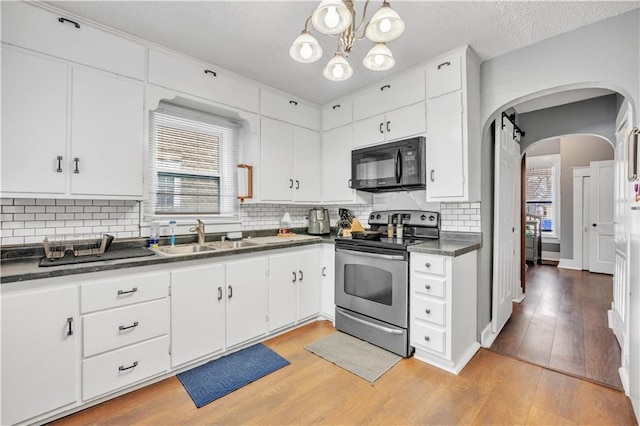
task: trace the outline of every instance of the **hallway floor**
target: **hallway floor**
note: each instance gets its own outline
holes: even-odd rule
[[[611,275],[597,274],[582,271],[568,270],[546,265],[530,265],[527,271],[526,284],[526,298],[521,304],[514,303],[512,315],[491,347],[493,351],[518,358],[535,364],[622,390],[622,386],[618,373],[620,362],[620,347],[612,330],[608,327],[607,312],[610,308],[613,296]]]

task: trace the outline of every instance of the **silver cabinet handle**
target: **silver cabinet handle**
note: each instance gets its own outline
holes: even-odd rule
[[[323,267],[322,270],[322,276],[325,277],[326,277],[326,267]]]
[[[74,174],[78,174],[80,173],[79,168],[79,163],[80,159],[77,157],[74,158],[75,165]]]
[[[435,182],[435,176],[434,178],[435,171],[433,168],[430,172],[430,178],[431,182]]]
[[[118,291],[117,295],[119,296],[127,294],[132,294],[138,291],[137,287],[134,287],[130,290],[126,291],[122,290],[118,290]]]
[[[73,321],[73,317],[69,317],[66,321],[67,321],[68,330],[67,331],[67,336],[70,336],[74,334],[74,332],[72,326]]]
[[[61,156],[57,156],[57,167],[56,172],[58,173],[62,173],[62,164],[63,157]]]
[[[139,324],[136,320],[132,325],[128,326],[122,326],[124,325],[119,326],[119,331],[121,331],[134,328],[138,326]]]
[[[121,366],[119,367],[119,371],[123,371],[131,369],[137,367],[138,363],[136,360],[133,364],[127,367]]]
[[[346,313],[342,311],[337,311],[342,315],[352,320],[368,326],[381,331],[385,332],[389,334],[403,334],[403,331],[393,329],[369,322],[359,318],[353,316]]]
[[[292,283],[296,283],[297,279],[297,276],[295,271],[292,271],[293,276]]]

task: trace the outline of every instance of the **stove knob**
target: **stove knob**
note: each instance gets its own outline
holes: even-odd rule
[[[426,220],[426,214],[425,216],[424,214],[420,216],[421,220],[424,220],[422,221]]]
[[[434,215],[430,215],[429,218],[430,221],[435,221],[435,217]]]
[[[375,219],[375,215],[373,214],[371,214],[370,218],[371,220]]]
[[[376,219],[380,219],[381,217],[380,213],[379,215],[378,213],[376,216]]]

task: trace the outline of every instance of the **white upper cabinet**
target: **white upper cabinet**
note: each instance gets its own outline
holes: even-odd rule
[[[143,86],[138,83],[78,69],[73,69],[71,137],[72,168],[71,193],[81,195],[143,197]]]
[[[429,64],[426,70],[426,84],[427,98],[433,98],[448,93],[460,90],[462,89],[462,78],[463,72],[461,67],[463,63],[460,53],[456,53],[444,56],[440,59]]]
[[[354,98],[353,111],[353,119],[357,121],[371,116],[380,114],[425,100],[425,78],[424,69],[421,68],[390,78],[375,85],[370,86],[360,94]]]
[[[233,77],[227,71],[205,64],[171,54],[149,49],[149,71],[148,81],[153,84],[197,96],[252,112],[257,112],[259,103],[259,92],[258,88]]]
[[[473,52],[467,47],[445,55],[430,62],[426,68],[427,86],[427,179],[426,198],[427,202],[448,201],[476,201],[480,199],[480,150],[479,97],[479,62]]]
[[[262,89],[260,99],[260,111],[261,115],[270,117],[303,127],[318,131],[320,128],[320,112],[318,108],[306,104],[297,99],[288,96],[284,96]]]
[[[341,101],[327,106],[322,109],[322,128],[324,131],[328,130],[351,123],[353,118],[353,101],[350,99],[345,99]]]
[[[145,78],[145,46],[94,27],[70,17],[50,12],[31,5],[25,2],[2,2],[2,41],[7,43],[104,70],[141,80]]]
[[[1,189],[2,193],[18,193],[31,194],[40,192],[50,194],[63,194],[65,190],[65,177],[71,164],[66,154],[67,90],[68,67],[66,64],[3,47],[2,52],[2,102]]]
[[[318,132],[285,123],[267,118],[261,118],[260,181],[261,187],[260,198],[264,201],[280,201],[319,202],[321,189],[320,176],[320,138]]]
[[[354,148],[358,148],[369,145],[373,145],[387,141],[392,141],[424,133],[426,124],[425,103],[421,102],[416,104],[391,111],[386,114],[379,115],[362,120],[354,123]]]

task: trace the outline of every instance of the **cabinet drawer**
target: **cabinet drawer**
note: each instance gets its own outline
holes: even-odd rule
[[[411,332],[412,339],[411,339],[413,346],[425,348],[445,354],[445,344],[446,332],[438,329],[417,323],[414,321]]]
[[[418,254],[411,258],[412,269],[419,272],[424,272],[433,274],[444,275],[445,273],[445,257],[437,255],[422,254]]]
[[[426,70],[426,84],[427,98],[431,98],[458,90],[462,89],[462,64],[461,55],[457,53],[442,58],[429,64]]]
[[[146,48],[142,45],[99,29],[91,27],[83,22],[78,21],[79,29],[71,22],[60,22],[58,18],[67,18],[63,15],[57,14],[29,5],[24,2],[2,2],[2,41],[75,62],[91,66],[115,73],[143,80],[145,75],[145,62]]]
[[[429,300],[418,297],[413,298],[412,315],[413,317],[434,323],[443,326],[445,325],[446,303],[443,301]]]
[[[83,390],[83,400],[87,400],[107,393],[167,371],[169,364],[169,338],[165,336],[160,338],[149,341],[105,354],[88,360],[84,360],[82,364],[83,372],[82,376]]]
[[[337,127],[351,123],[353,118],[353,104],[352,100],[343,100],[338,103],[327,106],[322,109],[322,119],[323,123],[322,129],[326,131]]]
[[[163,53],[149,49],[149,83],[191,94],[217,102],[257,113],[258,107],[259,92],[258,88],[230,76],[227,71],[212,67],[206,64],[201,63]]]
[[[313,107],[305,104],[296,99],[279,95],[262,89],[260,99],[260,113],[263,115],[314,130],[320,130],[320,111]]]
[[[83,357],[89,357],[96,354],[166,334],[169,329],[169,304],[168,299],[157,300],[157,301],[100,312],[83,316]]]
[[[414,273],[411,277],[411,286],[412,290],[419,294],[421,294],[443,298],[446,296],[446,279],[442,278],[437,278],[420,273]]]
[[[136,303],[167,297],[170,283],[170,276],[168,272],[156,273],[142,274],[105,281],[90,283],[81,286],[81,313],[87,313],[99,310],[129,305]]]

